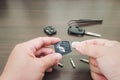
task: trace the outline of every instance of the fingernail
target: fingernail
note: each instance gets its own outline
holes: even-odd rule
[[[71,46],[73,47],[71,48],[74,48],[79,51],[82,52],[84,49],[84,44],[85,46],[84,42],[72,42]]]
[[[72,42],[71,46],[72,48],[76,48],[79,47],[80,42]]]
[[[56,40],[61,41],[61,39],[56,37],[55,38]]]

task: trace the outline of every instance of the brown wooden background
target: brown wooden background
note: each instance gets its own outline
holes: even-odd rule
[[[84,28],[88,31],[98,33],[102,35],[102,38],[115,40],[120,41],[120,0],[0,0],[0,73],[2,73],[2,71],[6,63],[8,57],[11,51],[16,44],[35,38],[41,36],[46,36],[43,31],[43,27],[48,26],[50,25],[55,27],[58,31],[56,37],[60,37],[62,40],[66,40],[70,41],[70,43],[74,41],[81,41],[94,38],[96,38],[88,36],[80,37],[69,36],[67,33],[68,26],[67,23],[69,20],[78,19],[100,19],[104,20],[102,25],[92,25]],[[91,80],[90,75],[89,69],[89,65],[81,62],[79,60],[80,57],[86,57],[81,55],[77,54],[78,52],[73,49],[72,48],[72,53],[69,54],[63,57],[62,61],[60,62],[64,64],[64,68],[56,67],[52,73],[46,73],[44,80]],[[73,69],[70,63],[69,58],[72,57],[76,65],[76,69]]]

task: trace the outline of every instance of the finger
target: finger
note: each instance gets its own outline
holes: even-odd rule
[[[95,73],[101,74],[100,68],[95,66],[90,63],[90,70]]]
[[[92,75],[93,80],[108,80],[104,75],[98,74],[94,72],[91,72],[91,77]]]
[[[59,38],[51,37],[38,37],[40,38],[36,38],[27,42],[23,43],[24,46],[31,50],[35,52],[37,50],[44,46],[47,46],[52,45],[60,41],[60,39]]]
[[[98,63],[96,59],[91,57],[90,56],[90,60],[89,60],[91,65],[96,66],[94,67],[98,67]]]
[[[45,72],[52,72],[52,70],[54,69],[50,68]]]
[[[83,41],[83,43],[96,45],[102,46],[111,47],[112,45],[112,48],[115,44],[116,45],[120,44],[119,42],[115,41],[113,41],[105,39],[93,39],[89,40]]]
[[[110,40],[102,39],[89,39],[91,40],[87,40],[80,42],[74,42],[73,41],[72,46],[74,49],[77,45],[77,44],[81,43],[79,44],[91,44],[95,45],[104,46],[106,44],[108,44],[112,42]]]
[[[42,66],[43,72],[45,71],[52,66],[59,62],[59,61],[62,57],[62,55],[58,53],[56,53],[47,55],[46,56],[39,59],[40,64],[41,68]]]
[[[102,74],[97,62],[95,58],[90,58],[90,64],[89,62],[90,66],[90,70],[95,73]]]
[[[96,45],[103,46],[105,46],[106,43],[110,43],[111,41],[110,40],[102,39],[91,39],[89,40],[83,41],[83,43]]]
[[[77,45],[77,43],[85,44],[89,44],[101,46],[105,46],[110,47],[114,45],[115,43],[115,45],[118,44],[116,45],[120,44],[120,43],[116,41],[112,41],[104,39],[89,39],[91,40],[87,40],[80,42],[74,42],[73,41],[72,46],[74,49]]]
[[[74,43],[74,46],[77,51],[84,55],[86,55],[90,57],[97,58],[102,56],[106,54],[102,53],[106,51],[104,50],[109,50],[109,48],[101,45],[97,45],[91,44],[84,42],[79,43],[81,42],[76,42],[78,43]]]
[[[49,48],[45,47],[47,48],[42,48],[35,53],[35,56],[39,57],[39,56],[43,55],[43,56],[54,53],[55,51],[53,49]]]

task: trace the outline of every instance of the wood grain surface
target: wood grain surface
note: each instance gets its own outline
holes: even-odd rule
[[[63,40],[71,41],[70,42],[70,43],[74,41],[81,41],[96,38],[94,37],[89,36],[79,37],[71,36],[67,34],[68,25],[67,24],[69,20],[78,19],[98,19],[103,20],[103,24],[97,25],[93,25],[85,27],[84,27],[87,31],[92,32],[98,33],[102,35],[102,38],[120,41],[120,0],[0,0],[0,73],[2,73],[2,71],[5,65],[9,55],[16,44],[41,36],[48,36],[43,32],[43,28],[46,26],[53,26],[57,29],[57,34],[53,36],[55,37],[59,37]],[[63,68],[57,67],[55,67],[53,72],[51,73],[46,73],[44,80],[92,80],[90,76],[90,74],[89,65],[81,62],[79,60],[81,57],[86,58],[88,57],[84,56],[83,56],[79,54],[76,50],[72,49],[72,52],[69,54],[62,57],[64,58],[60,61],[64,66]],[[73,58],[74,61],[77,68],[73,69],[70,62],[70,58]]]

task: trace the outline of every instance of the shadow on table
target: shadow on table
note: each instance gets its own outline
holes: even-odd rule
[[[90,75],[90,71],[85,69],[86,70],[80,70],[66,71],[62,71],[54,69],[53,72],[49,73],[46,73],[44,79],[42,80],[92,80]]]
[[[0,0],[0,9],[7,9],[8,5],[7,4],[7,0]]]

